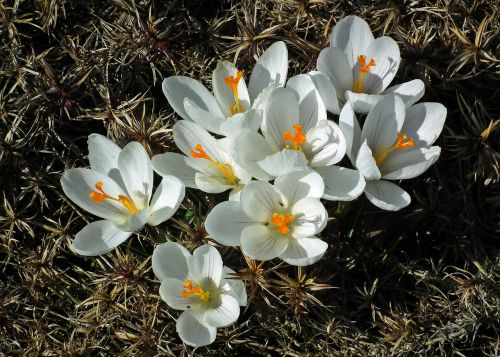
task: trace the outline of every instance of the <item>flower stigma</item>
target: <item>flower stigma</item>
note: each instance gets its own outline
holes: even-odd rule
[[[222,162],[215,161],[211,158],[208,155],[204,150],[201,144],[197,144],[194,150],[191,151],[191,157],[198,159],[204,159],[208,161],[216,167],[223,175],[226,179],[226,184],[231,185],[235,185],[239,184],[239,178],[235,176],[233,168],[230,164],[224,163],[226,164],[220,163]]]
[[[107,199],[121,203],[123,206],[133,214],[137,213],[139,211],[133,202],[129,197],[123,195],[119,195],[118,198],[110,196],[104,192],[103,187],[103,182],[96,182],[95,189],[98,191],[92,191],[89,195],[90,199],[96,203],[100,203]]]
[[[242,71],[237,71],[236,75],[234,77],[230,76],[224,78],[224,82],[228,85],[231,90],[232,91],[235,102],[235,104],[230,106],[230,110],[232,115],[234,115],[238,113],[243,113],[244,111],[240,103],[238,93],[238,87],[240,79],[245,75]]]
[[[407,134],[403,134],[398,132],[397,142],[392,146],[388,148],[383,146],[376,149],[373,155],[375,159],[378,166],[386,159],[389,154],[397,150],[405,150],[410,147],[414,147],[417,145],[412,138],[408,138]]]
[[[185,298],[189,298],[193,296],[198,296],[201,302],[210,302],[211,298],[210,292],[205,290],[198,285],[197,286],[193,288],[193,285],[191,280],[187,279],[188,280],[185,280],[183,285],[184,289],[182,292],[182,296]]]
[[[286,213],[284,214],[280,214],[276,212],[272,214],[271,223],[275,226],[276,226],[277,231],[282,234],[287,234],[289,233],[289,229],[288,224],[292,222],[294,220],[294,216],[291,214]]]
[[[297,123],[293,125],[294,132],[295,132],[293,136],[290,131],[286,131],[283,135],[283,139],[286,141],[292,143],[286,145],[286,148],[289,149],[298,151],[302,151],[302,146],[307,139],[307,136],[303,134],[302,129],[302,125],[298,123]]]
[[[356,93],[362,93],[363,89],[363,79],[366,74],[369,73],[371,67],[375,67],[375,60],[371,58],[367,65],[366,62],[366,56],[362,55],[358,55],[357,60],[359,64],[359,77],[354,83],[353,91]]]

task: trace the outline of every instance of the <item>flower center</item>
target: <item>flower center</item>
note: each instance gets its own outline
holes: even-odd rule
[[[235,176],[233,168],[230,164],[224,164],[220,162],[215,161],[207,155],[203,148],[201,144],[197,144],[194,150],[191,151],[191,157],[198,159],[203,159],[207,160],[217,168],[222,174],[226,179],[226,184],[231,185],[235,185],[239,184],[239,178]]]
[[[375,60],[371,58],[367,65],[366,60],[366,56],[362,55],[358,55],[357,60],[359,64],[359,71],[360,71],[358,79],[354,82],[353,91],[356,93],[362,93],[363,91],[363,86],[362,84],[364,76],[368,73],[371,67],[375,67]]]
[[[191,280],[187,279],[188,280],[185,280],[183,285],[184,289],[182,292],[182,296],[185,298],[189,298],[193,296],[198,296],[201,302],[210,302],[211,298],[210,292],[205,290],[198,285],[197,286],[193,288],[193,285]]]
[[[103,187],[103,182],[98,181],[95,186],[96,191],[92,191],[89,195],[90,199],[95,202],[100,203],[107,199],[115,201],[120,203],[133,214],[137,213],[139,211],[133,202],[129,197],[123,195],[119,195],[118,198],[110,196],[104,192]]]
[[[272,214],[271,222],[276,228],[279,233],[283,234],[287,234],[289,233],[289,229],[288,224],[292,222],[294,220],[294,216],[291,214],[286,213],[284,214],[280,214],[276,212]]]
[[[375,159],[378,166],[386,159],[389,154],[397,150],[405,150],[410,147],[414,147],[417,145],[412,138],[408,138],[407,134],[402,134],[398,132],[398,137],[396,143],[392,146],[387,148],[383,146],[376,149],[373,155]]]
[[[244,112],[244,111],[239,101],[238,90],[238,85],[240,80],[244,75],[245,74],[241,71],[237,71],[236,75],[234,77],[230,76],[224,78],[225,83],[228,85],[231,90],[232,91],[235,102],[235,104],[230,106],[230,110],[232,115],[236,115],[235,114]]]
[[[302,146],[307,139],[307,136],[303,134],[302,129],[302,125],[298,123],[297,123],[293,125],[294,132],[293,136],[290,131],[286,131],[283,135],[283,139],[291,144],[287,144],[286,147],[288,149],[300,151],[302,151]]]

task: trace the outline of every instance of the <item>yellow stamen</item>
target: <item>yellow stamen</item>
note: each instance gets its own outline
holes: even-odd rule
[[[392,146],[388,148],[384,147],[380,147],[376,149],[373,155],[375,159],[378,166],[386,159],[389,154],[397,150],[405,150],[410,147],[414,147],[417,145],[412,138],[410,138],[405,134],[398,133],[398,137],[396,143]]]
[[[302,151],[302,146],[307,139],[306,135],[303,134],[301,124],[297,123],[293,126],[295,132],[293,136],[290,131],[285,132],[283,135],[283,140],[291,142],[291,145],[287,145],[286,148],[294,150]]]
[[[103,182],[96,182],[95,189],[98,191],[92,191],[89,195],[90,199],[95,202],[100,203],[107,199],[119,202],[127,209],[134,214],[139,211],[133,202],[129,197],[120,194],[117,198],[110,196],[104,192],[103,187]]]
[[[203,148],[201,144],[197,144],[194,150],[191,151],[191,157],[199,159],[204,159],[208,161],[214,165],[223,175],[226,179],[226,184],[231,185],[235,185],[239,184],[239,178],[235,176],[233,168],[230,164],[218,162],[209,157]]]
[[[233,77],[229,76],[224,78],[225,83],[228,85],[231,90],[232,91],[235,102],[235,104],[230,106],[230,110],[232,115],[236,115],[235,114],[244,112],[243,108],[241,106],[239,101],[238,90],[238,85],[240,80],[244,75],[245,74],[241,71],[237,71],[236,75]]]
[[[193,285],[191,280],[187,279],[189,280],[185,280],[183,285],[184,289],[182,292],[182,296],[185,298],[189,298],[193,296],[199,296],[200,301],[203,302],[210,302],[211,299],[210,292],[205,290],[198,285],[193,289]]]
[[[376,64],[374,59],[370,59],[370,60],[367,65],[366,62],[366,56],[362,55],[358,55],[357,60],[359,64],[359,70],[360,72],[358,78],[354,83],[353,90],[356,93],[362,93],[363,91],[363,86],[362,84],[364,76],[368,73],[371,67],[375,67]]]
[[[293,221],[294,218],[292,214],[280,214],[276,212],[272,214],[271,222],[274,226],[275,225],[277,230],[282,234],[287,234],[289,233],[289,229],[288,224]]]

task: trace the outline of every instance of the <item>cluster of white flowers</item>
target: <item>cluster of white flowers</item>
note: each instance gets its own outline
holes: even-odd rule
[[[428,169],[439,157],[441,148],[432,145],[441,133],[447,109],[439,103],[415,103],[425,94],[422,81],[416,80],[389,87],[398,69],[400,61],[399,48],[393,39],[386,36],[375,39],[367,23],[359,17],[349,16],[337,23],[330,36],[330,46],[320,53],[316,71],[288,78],[288,52],[284,42],[276,42],[258,59],[246,86],[244,74],[231,63],[224,61],[219,63],[213,73],[212,84],[213,94],[201,83],[188,77],[174,76],[163,80],[163,91],[170,105],[181,118],[173,127],[173,138],[182,154],[167,152],[150,158],[141,144],[132,142],[122,149],[102,135],[91,134],[88,141],[90,169],[67,169],[61,180],[64,192],[78,206],[104,219],[87,225],[76,236],[72,248],[81,255],[100,255],[112,250],[147,223],[154,226],[171,218],[183,200],[185,186],[209,193],[219,193],[229,190],[228,201],[220,203],[208,215],[204,226],[211,238],[221,245],[240,247],[245,256],[262,261],[279,257],[290,265],[303,266],[313,264],[322,258],[329,244],[315,236],[326,227],[328,214],[320,200],[350,201],[365,193],[368,200],[381,209],[398,210],[410,204],[410,195],[391,181],[414,178]],[[160,295],[173,309],[184,310],[177,322],[178,334],[187,345],[200,346],[214,342],[217,327],[227,326],[238,319],[241,306],[246,306],[246,292],[242,281],[228,278],[233,271],[223,266],[221,256],[214,247],[205,245],[190,253],[177,243],[167,242],[154,249],[152,264],[154,273],[161,280]],[[153,196],[153,170],[164,178]],[[346,154],[353,168],[337,166]],[[355,113],[366,115],[362,130]]]

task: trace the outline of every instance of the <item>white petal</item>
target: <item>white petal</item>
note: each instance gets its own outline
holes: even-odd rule
[[[118,228],[119,228],[126,231],[134,232],[140,229],[147,223],[150,213],[149,207],[145,207],[147,208],[141,210],[134,214],[127,216],[127,218],[125,222],[121,224],[117,224]]]
[[[216,139],[200,126],[192,122],[186,121],[178,121],[173,128],[173,134],[174,140],[179,149],[187,156],[190,157],[192,152],[195,148],[196,145],[200,144],[203,149],[212,160],[220,162],[222,161],[216,143]],[[201,159],[194,159],[198,162],[203,163],[207,160]]]
[[[273,177],[277,177],[288,173],[292,171],[305,169],[307,166],[307,160],[303,152],[288,149],[284,149],[274,154],[268,156],[264,159],[256,163],[263,170],[269,175]]]
[[[189,269],[189,271],[194,280],[200,284],[208,278],[217,286],[219,285],[222,278],[222,269],[223,263],[220,255],[216,248],[205,244],[205,245],[199,247],[194,251],[192,256],[187,258],[187,262]]]
[[[226,180],[220,177],[216,177],[210,176],[200,173],[196,173],[195,180],[197,188],[204,192],[217,194],[223,192],[232,188],[234,186],[226,184]]]
[[[91,169],[110,177],[123,187],[123,182],[118,167],[118,158],[121,148],[108,138],[102,135],[93,133],[88,138],[89,160]]]
[[[238,301],[232,296],[228,294],[224,294],[220,296],[220,304],[213,308],[208,309],[205,313],[205,317],[207,324],[216,327],[224,327],[229,325],[235,322],[238,318],[240,311],[240,307]]]
[[[168,278],[174,278],[183,281],[188,278],[189,271],[186,259],[185,258],[192,255],[181,245],[174,242],[166,242],[155,247],[152,257],[152,268],[154,273],[159,280],[162,281]]]
[[[191,305],[199,303],[197,300],[197,297],[183,297],[182,293],[184,290],[184,281],[174,278],[167,277],[161,281],[160,289],[159,292],[162,299],[172,308],[178,310],[184,310],[188,309]]]
[[[325,125],[320,125],[311,130],[307,134],[307,139],[306,143],[310,144],[311,152],[305,152],[306,148],[303,150],[309,159],[309,167],[315,167],[328,166],[338,163],[344,156],[346,152],[346,139],[340,127],[332,121],[328,120],[321,123]],[[326,140],[325,140],[321,137],[326,137]],[[315,142],[319,142],[317,146]]]
[[[195,177],[196,170],[191,167],[187,165],[188,158],[186,156],[176,153],[167,152],[167,153],[156,155],[151,159],[151,163],[154,170],[156,172],[161,176],[167,176],[174,175],[182,181],[186,187],[196,188]]]
[[[346,141],[346,153],[350,160],[354,164],[356,160],[358,150],[361,145],[361,131],[360,126],[350,102],[347,102],[342,109],[339,119],[339,125],[344,134]]]
[[[369,26],[364,20],[356,16],[351,15],[344,18],[335,25],[330,36],[330,47],[338,47],[343,50],[346,54],[351,67],[353,67],[357,60],[357,56],[365,53],[368,47],[374,38]]]
[[[117,223],[123,223],[129,213],[125,207],[121,203],[107,199],[101,202],[94,202],[89,196],[91,192],[96,190],[95,185],[99,182],[103,182],[103,190],[109,195],[116,198],[120,195],[126,195],[120,185],[110,178],[97,171],[81,168],[73,168],[65,171],[61,179],[61,185],[64,192],[75,204],[87,211],[99,217],[111,220]]]
[[[184,109],[184,99],[188,98],[195,103],[201,108],[209,112],[218,117],[222,117],[223,115],[213,95],[198,81],[188,77],[182,76],[174,76],[164,79],[162,85],[163,92],[174,111],[184,119],[189,120],[191,119]]]
[[[339,48],[331,47],[327,47],[320,52],[317,62],[317,67],[320,72],[328,76],[335,89],[338,98],[343,99],[345,91],[353,88],[353,83],[352,66],[350,65],[345,53]]]
[[[369,147],[375,150],[381,147],[390,147],[396,142],[398,134],[402,128],[405,117],[405,107],[401,98],[395,95],[388,95],[378,102],[369,113],[364,123],[361,135],[361,141],[367,139],[367,143]]]
[[[223,278],[228,285],[229,290],[226,292],[235,298],[238,302],[240,306],[247,306],[247,296],[246,289],[244,281],[238,279],[232,278],[232,274],[236,272],[230,268],[223,266]]]
[[[243,253],[253,259],[264,261],[266,260],[270,260],[279,256],[285,251],[289,243],[290,238],[286,235],[281,234],[263,225],[253,225],[246,228],[242,231],[241,241]]]
[[[358,170],[354,170],[334,165],[331,166],[316,168],[316,170],[322,177],[324,181],[325,187],[323,198],[327,200],[340,201],[350,201],[355,199],[363,193],[366,183],[364,178]]]
[[[268,220],[274,212],[275,212],[281,207],[280,203],[282,200],[281,196],[272,185],[266,182],[253,181],[246,186],[242,191],[240,197],[241,207],[244,213],[254,221],[259,222],[264,222]]]
[[[340,108],[335,87],[333,86],[332,81],[327,75],[321,72],[317,71],[313,71],[308,73],[321,97],[326,108],[330,113],[338,115],[340,112]]]
[[[93,222],[87,225],[80,231],[76,235],[71,248],[78,254],[86,256],[95,256],[104,254],[112,250],[125,241],[134,232],[128,232],[120,230],[113,222],[106,220],[102,220]]]
[[[136,142],[130,142],[121,151],[118,158],[118,164],[121,175],[130,197],[138,207],[140,209],[148,206],[152,194],[153,186],[153,170],[148,153],[140,143]]]
[[[153,197],[150,204],[150,216],[148,220],[148,224],[155,226],[167,220],[176,212],[184,198],[185,194],[185,186],[179,179],[173,176],[164,176]]]
[[[190,346],[197,347],[208,345],[215,341],[216,335],[216,327],[211,326],[196,319],[190,311],[184,311],[177,320],[176,329],[177,332],[184,343]]]
[[[257,163],[268,156],[273,154],[274,152],[270,145],[263,136],[255,132],[244,132],[235,139],[231,149],[231,153],[235,161],[250,174],[259,180],[267,181],[273,178],[273,177],[261,168]]]
[[[363,83],[363,92],[370,94],[380,94],[392,81],[398,70],[400,62],[400,53],[398,45],[391,37],[383,36],[371,42],[365,53],[367,61],[374,59],[376,64],[365,77]]]
[[[262,118],[263,114],[261,110],[252,109],[244,113],[239,113],[226,119],[226,120],[221,123],[220,128],[221,135],[231,138],[235,138],[241,133],[246,131],[257,132],[260,127],[262,122]]]
[[[442,104],[433,102],[424,102],[412,106],[407,109],[405,121],[401,130],[405,134],[413,138],[417,145],[418,146],[424,145],[428,146],[433,144],[439,136],[443,128],[447,112],[447,109]]]
[[[207,232],[214,240],[223,245],[230,246],[240,246],[240,241],[241,231],[246,227],[255,223],[255,221],[246,215],[242,210],[240,202],[231,201],[227,201],[221,203],[214,207],[205,220],[205,228]]]
[[[284,86],[286,80],[288,68],[288,52],[285,43],[281,41],[279,41],[272,44],[263,54],[258,60],[252,72],[249,83],[249,92],[252,103],[258,95],[267,87],[271,85],[276,87],[280,86]]]
[[[184,103],[184,108],[190,119],[204,129],[210,132],[217,134],[222,134],[220,126],[224,123],[225,118],[222,116],[217,116],[213,114],[208,111],[203,109],[199,106],[193,101],[188,98],[185,98]]]
[[[298,101],[299,111],[298,121],[302,126],[303,133],[307,133],[311,129],[317,126],[322,121],[326,121],[327,117],[326,109],[322,99],[311,78],[306,73],[292,77],[287,81],[286,88],[293,90],[295,93]]]
[[[288,206],[292,205],[303,198],[308,197],[312,197],[318,199],[322,197],[324,190],[324,185],[322,177],[317,172],[310,170],[305,170],[301,171],[295,171],[279,177],[274,181],[274,186],[286,197]]]
[[[436,162],[440,155],[441,150],[437,145],[430,148],[421,148],[405,152],[405,150],[397,155],[389,155],[386,160],[382,163],[381,170],[383,174],[381,178],[391,180],[410,179],[420,175]]]
[[[373,156],[371,149],[369,148],[366,139],[361,146],[356,159],[355,165],[359,172],[364,176],[367,181],[372,180],[379,180],[381,176],[380,171]]]
[[[270,95],[267,102],[261,127],[263,135],[273,148],[275,150],[279,150],[285,147],[285,143],[283,137],[285,132],[294,132],[293,127],[294,124],[299,123],[300,117],[298,101],[294,93],[291,89],[283,88],[276,88]]]
[[[425,92],[425,86],[423,82],[419,78],[414,80],[410,81],[387,88],[382,94],[384,95],[391,94],[396,94],[402,98],[407,108],[415,103],[422,98]]]
[[[383,95],[373,94],[359,93],[355,93],[351,91],[346,91],[345,96],[346,100],[350,102],[353,108],[356,113],[366,114],[384,97]]]
[[[234,64],[227,61],[219,61],[213,73],[212,79],[212,83],[214,95],[225,117],[229,117],[232,115],[230,109],[235,103],[233,92],[225,81],[225,77],[235,77],[238,71]],[[238,97],[243,110],[245,111],[250,108],[250,100],[244,77],[238,81]]]
[[[325,227],[327,223],[328,214],[322,203],[317,199],[309,197],[306,197],[296,203],[292,208],[291,212],[294,217],[291,230],[294,238],[302,238],[311,237],[322,231]]]
[[[320,239],[316,238],[301,238],[297,239],[291,239],[287,248],[280,257],[282,259],[290,265],[299,266],[305,266],[313,264],[320,260],[328,247],[328,244]]]
[[[366,183],[365,194],[368,199],[376,206],[382,209],[387,210],[395,211],[405,207],[412,201],[408,193],[395,184],[391,182],[383,180],[377,181],[370,181]]]

